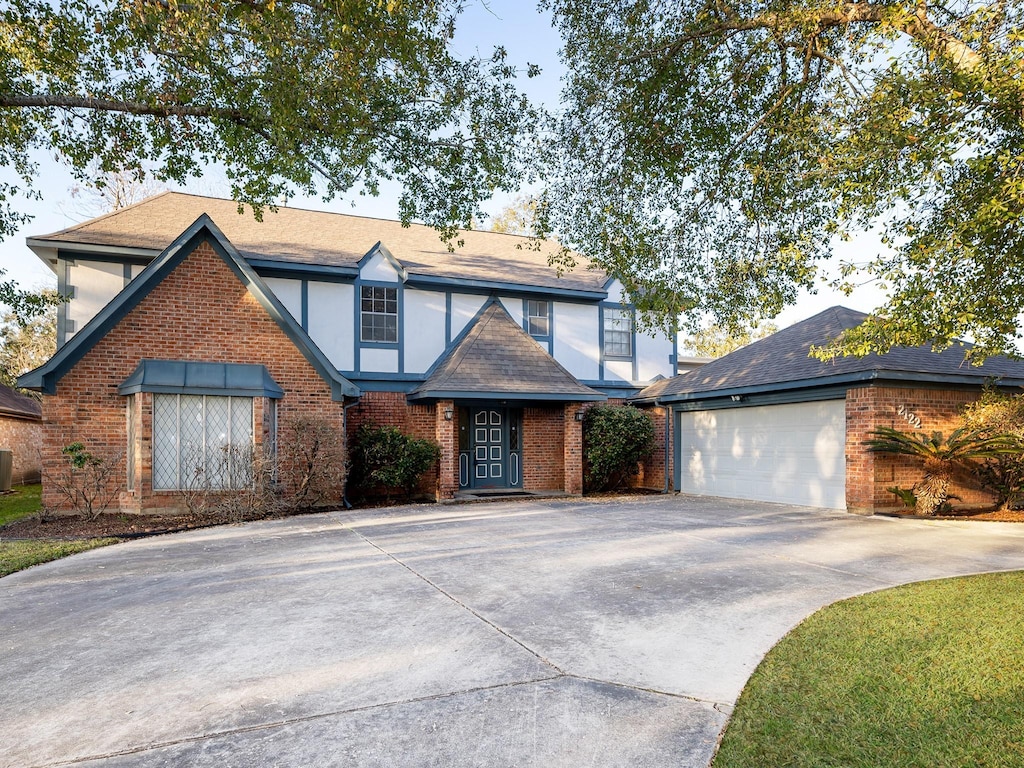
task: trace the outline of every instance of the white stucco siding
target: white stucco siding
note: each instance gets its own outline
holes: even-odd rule
[[[612,303],[621,303],[623,299],[623,287],[620,281],[616,279],[611,282],[608,287],[608,295],[606,301]]]
[[[404,292],[404,368],[406,373],[425,373],[430,367],[445,350],[446,295],[442,292],[407,289]]]
[[[398,373],[398,350],[392,349],[362,348],[360,354],[360,370],[364,373]]]
[[[452,294],[451,301],[451,336],[453,340],[458,337],[488,299],[484,296],[468,294]]]
[[[300,280],[267,277],[262,279],[291,315],[297,324],[301,324],[302,314],[302,292]]]
[[[595,304],[581,304],[562,302],[553,302],[554,358],[579,380],[595,380],[599,378],[600,353],[599,346],[599,307]]]
[[[603,380],[632,382],[633,378],[633,364],[631,360],[606,360],[604,364],[604,375]]]
[[[66,317],[74,323],[73,330],[67,333],[68,338],[78,331],[107,305],[124,287],[124,266],[120,263],[101,262],[76,260],[73,265],[68,265],[67,284],[74,287],[74,298],[67,304]]]
[[[687,493],[841,509],[845,509],[845,401],[830,401],[689,412],[679,414],[679,489]]]
[[[502,305],[514,321],[522,328],[523,323],[523,300],[520,298],[500,297],[500,301]]]
[[[143,270],[144,270],[146,265],[134,264],[130,266],[130,271],[131,279],[133,280],[140,275]]]
[[[674,351],[673,343],[659,334],[636,333],[637,379],[641,382],[649,382],[660,374],[667,378],[674,375],[672,356]]]
[[[399,282],[399,277],[395,269],[389,261],[378,252],[361,267],[360,274],[361,279],[370,281],[391,282]]]
[[[311,338],[337,369],[346,371],[354,369],[354,286],[350,284],[310,281],[307,288],[308,298],[308,332]]]

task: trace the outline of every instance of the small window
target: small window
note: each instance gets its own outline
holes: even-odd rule
[[[361,341],[376,343],[398,343],[398,305],[397,288],[377,286],[361,286]]]
[[[544,337],[550,336],[550,303],[546,301],[527,300],[527,331],[531,336]]]
[[[632,351],[633,319],[631,310],[619,308],[604,308],[603,313],[604,351],[605,357],[620,358],[632,358]]]

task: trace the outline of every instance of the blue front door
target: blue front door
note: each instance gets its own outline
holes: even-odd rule
[[[482,489],[521,487],[520,456],[520,410],[492,407],[475,407],[466,409],[460,414],[460,435],[460,487]]]

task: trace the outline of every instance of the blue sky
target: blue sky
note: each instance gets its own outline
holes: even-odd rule
[[[513,0],[477,0],[461,16],[455,46],[459,54],[468,56],[478,51],[487,56],[496,44],[506,47],[510,61],[525,70],[527,63],[540,64],[543,73],[538,77],[523,80],[523,87],[532,98],[552,108],[557,106],[562,70],[558,57],[560,38],[551,25],[549,17],[538,12],[531,3]],[[50,157],[42,153],[37,159],[40,165],[38,188],[43,194],[42,201],[19,201],[19,209],[32,214],[34,219],[19,232],[0,243],[0,267],[23,286],[30,288],[45,284],[56,285],[53,275],[25,245],[25,237],[50,233],[77,223],[87,217],[76,213],[70,190],[74,183],[69,170]],[[795,306],[786,310],[775,321],[782,328],[833,305],[840,304],[869,312],[883,301],[882,293],[871,286],[866,286],[847,297],[824,288],[815,296],[803,295]],[[354,195],[325,203],[317,199],[295,198],[290,206],[345,212],[384,218],[397,218],[397,188],[382,187],[382,194],[376,198]],[[842,259],[866,262],[882,247],[875,236],[864,235],[836,249]],[[227,197],[230,188],[222,174],[215,170],[181,189],[194,193]],[[490,212],[497,212],[510,199],[504,196],[483,207]],[[12,175],[5,169],[0,169],[0,174],[6,179]]]

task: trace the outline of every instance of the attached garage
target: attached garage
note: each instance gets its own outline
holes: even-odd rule
[[[1024,362],[994,356],[978,366],[964,364],[965,345],[955,345],[937,353],[926,347],[896,347],[886,354],[824,362],[810,357],[811,348],[825,346],[845,330],[861,324],[867,315],[836,306],[688,373],[651,384],[630,401],[637,405],[669,409],[673,413],[671,442],[673,487],[683,493],[841,509],[863,514],[899,508],[899,501],[889,488],[911,488],[923,474],[923,468],[911,459],[870,453],[863,444],[879,426],[930,433],[955,429],[963,405],[977,399],[988,381],[1007,391],[1019,392],[1024,384]],[[959,484],[954,491],[964,506],[990,503],[983,490]]]
[[[677,425],[679,466],[679,491],[689,493],[841,509],[846,509],[845,447],[845,400],[679,412]]]

